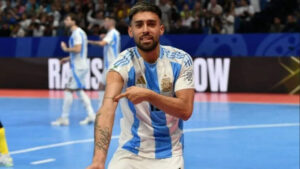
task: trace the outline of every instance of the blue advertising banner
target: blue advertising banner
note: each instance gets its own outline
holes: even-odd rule
[[[165,35],[161,37],[161,44],[166,45],[171,45],[187,52],[194,57],[279,57],[300,56],[300,33],[296,33],[292,34],[244,34],[222,35],[206,35],[202,34],[192,35]],[[27,37],[25,38],[0,38],[0,56],[5,58],[10,57],[14,58],[25,57],[29,57],[33,58],[38,57],[57,57],[66,56],[69,54],[64,52],[60,49],[60,42],[63,41],[68,42],[68,37]],[[103,49],[100,47],[89,45],[89,57],[103,57]],[[134,41],[129,37],[124,34],[121,38],[121,50],[134,46]],[[89,37],[89,39],[98,39],[98,37]]]

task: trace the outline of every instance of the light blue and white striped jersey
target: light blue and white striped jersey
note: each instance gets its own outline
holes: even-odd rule
[[[121,134],[119,140],[119,146],[124,149],[144,157],[159,159],[182,155],[183,143],[183,120],[165,113],[160,110],[148,102],[143,102],[135,105],[126,98],[120,100],[123,116],[121,120]],[[152,64],[146,62],[140,55],[136,47],[130,48],[122,52],[110,67],[110,70],[118,72],[122,77],[124,81],[124,89],[131,86],[136,86],[150,89],[162,95],[171,97],[175,97],[175,92],[184,89],[194,88],[193,71],[193,63],[190,55],[183,51],[169,46],[164,46],[160,45],[160,55],[156,62]]]
[[[75,70],[84,69],[88,69],[89,67],[87,60],[87,36],[85,32],[80,28],[78,27],[77,29],[73,30],[70,38],[69,39],[69,47],[72,48],[76,45],[81,45],[81,51],[78,53],[76,53],[70,52],[70,63],[72,70],[77,69]]]
[[[104,69],[107,70],[112,62],[117,58],[119,53],[120,53],[120,33],[114,28],[107,33],[103,40],[108,43],[104,46],[103,54],[104,52]]]

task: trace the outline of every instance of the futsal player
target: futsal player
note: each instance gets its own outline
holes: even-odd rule
[[[185,52],[170,46],[163,46],[159,44],[160,37],[164,32],[164,27],[161,22],[161,11],[159,7],[147,2],[139,2],[131,8],[129,16],[130,22],[128,30],[129,35],[134,39],[136,46],[123,51],[114,62],[111,66],[106,79],[107,83],[103,104],[97,114],[95,125],[94,154],[92,163],[87,169],[104,169],[108,149],[111,138],[115,112],[118,102],[121,103],[123,117],[120,122],[121,128],[121,133],[119,139],[119,146],[112,159],[109,164],[108,169],[184,169],[183,148],[183,121],[189,119],[193,110],[194,89],[193,70],[193,63],[191,57]]]
[[[0,167],[3,166],[8,167],[12,167],[13,165],[13,159],[10,157],[8,148],[6,140],[5,131],[5,130],[0,120]]]
[[[76,92],[82,102],[83,103],[88,115],[84,120],[80,121],[80,125],[85,125],[94,122],[95,118],[95,114],[91,104],[90,98],[88,96],[84,91],[85,83],[85,78],[89,70],[89,66],[87,60],[87,37],[85,32],[81,28],[77,26],[78,20],[74,14],[69,14],[65,17],[64,22],[65,26],[70,29],[72,33],[69,42],[69,47],[63,42],[61,42],[61,47],[63,51],[70,53],[70,56],[65,58],[61,59],[61,63],[70,62],[70,66],[72,71],[72,74],[64,92],[64,97],[62,113],[61,117],[56,120],[52,122],[52,125],[61,126],[65,126],[69,125],[69,112],[72,104],[73,98],[73,92]]]
[[[89,40],[88,42],[89,44],[102,46],[104,47],[103,52],[104,67],[102,75],[102,82],[100,82],[99,89],[99,108],[101,105],[103,100],[104,92],[105,80],[106,76],[109,66],[117,57],[120,52],[120,35],[119,31],[115,28],[116,23],[114,19],[114,18],[107,16],[105,18],[104,26],[107,31],[107,34],[103,35],[102,33],[100,36],[101,40],[99,41],[95,41]]]

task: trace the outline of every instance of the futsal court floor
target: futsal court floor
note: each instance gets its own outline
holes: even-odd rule
[[[185,169],[299,169],[299,95],[263,94],[219,94],[197,93],[195,97],[193,116],[184,123],[184,147]],[[86,116],[83,106],[78,99],[74,100],[70,115],[70,127],[54,127],[49,124],[61,114],[63,91],[33,90],[0,90],[0,118],[6,129],[6,134],[11,154],[14,160],[14,169],[83,169],[91,163],[93,152],[93,125],[80,126],[78,122]],[[108,162],[117,147],[120,130],[119,121],[122,116],[118,108],[108,156]],[[98,108],[97,92],[89,92],[94,109]]]

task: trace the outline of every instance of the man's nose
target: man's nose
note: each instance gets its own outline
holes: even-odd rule
[[[148,31],[148,27],[147,24],[144,24],[142,29],[143,31],[143,33],[148,33],[149,29]]]

